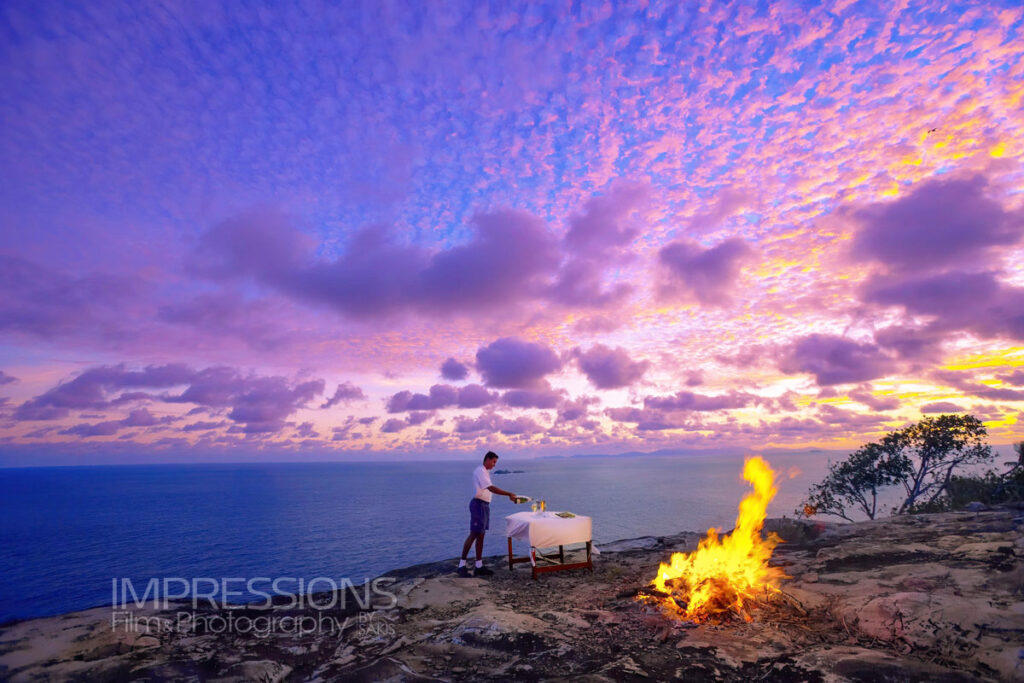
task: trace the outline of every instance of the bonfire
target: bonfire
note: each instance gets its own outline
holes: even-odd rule
[[[755,489],[741,501],[734,531],[721,539],[716,529],[711,528],[700,542],[697,550],[691,553],[674,553],[669,563],[661,563],[650,590],[640,594],[640,599],[657,604],[668,614],[695,622],[722,621],[738,615],[750,622],[750,608],[778,593],[781,580],[788,577],[779,568],[768,566],[772,551],[781,540],[775,533],[761,536],[767,505],[776,494],[775,473],[762,457],[747,458],[742,476]]]

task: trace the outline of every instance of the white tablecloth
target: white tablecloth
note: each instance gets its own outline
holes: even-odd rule
[[[532,547],[544,548],[592,541],[592,521],[590,517],[579,515],[572,518],[557,517],[555,511],[536,512],[528,511],[506,516],[506,536],[525,541]]]

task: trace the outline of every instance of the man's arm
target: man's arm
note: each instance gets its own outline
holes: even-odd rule
[[[493,493],[509,497],[515,503],[516,494],[506,491],[494,485],[491,485],[486,488]]]

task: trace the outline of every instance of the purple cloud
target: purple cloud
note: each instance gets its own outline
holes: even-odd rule
[[[590,406],[599,403],[600,399],[595,396],[583,396],[571,401],[566,401],[561,404],[558,411],[558,420],[564,422],[575,422],[585,418],[588,416]]]
[[[953,371],[935,371],[932,376],[935,381],[952,387],[966,394],[997,401],[1024,401],[1024,390],[1012,389],[1000,387],[994,387],[974,381],[972,373],[961,373]]]
[[[686,418],[678,415],[668,416],[661,409],[649,408],[621,407],[617,408],[609,408],[604,411],[607,416],[613,420],[619,422],[635,423],[638,431],[660,431],[685,428],[688,423]]]
[[[223,427],[229,424],[225,421],[198,421],[186,425],[182,428],[184,432],[206,431]]]
[[[514,389],[505,392],[502,397],[503,403],[511,407],[524,408],[550,409],[558,406],[564,399],[566,393],[564,389],[554,390],[545,379],[539,383],[537,387],[526,389]]]
[[[1015,386],[1024,386],[1024,368],[1017,368],[1012,373],[996,376],[1003,382]]]
[[[438,384],[430,387],[429,394],[415,394],[409,391],[398,392],[389,398],[387,404],[387,412],[392,413],[411,411],[431,411],[450,407],[469,408],[476,408],[493,403],[498,399],[498,395],[477,384],[468,385],[460,388],[452,385]]]
[[[750,404],[754,397],[749,394],[735,391],[724,395],[702,395],[687,391],[680,391],[673,395],[660,397],[645,397],[644,402],[644,408],[648,410],[681,411],[714,411],[732,409],[744,407]]]
[[[457,407],[466,409],[477,408],[496,402],[499,396],[494,392],[489,391],[481,385],[477,384],[471,384],[459,389],[458,396],[456,403]]]
[[[127,370],[121,365],[90,368],[73,379],[21,404],[15,412],[16,420],[45,420],[65,417],[72,410],[105,409],[142,398],[173,403],[194,403],[209,408],[230,408],[229,418],[244,425],[246,433],[275,432],[283,427],[286,418],[324,390],[324,380],[312,380],[292,386],[284,377],[245,376],[235,369],[221,366],[195,371],[182,364],[150,366],[138,371]],[[179,394],[152,395],[142,392],[127,392],[118,396],[113,393],[126,388],[172,388],[177,386],[187,387]],[[144,419],[141,413],[137,413],[137,419]]]
[[[923,272],[955,266],[978,266],[996,254],[996,250],[1017,244],[1024,233],[1024,212],[1008,212],[996,201],[986,196],[988,182],[981,174],[968,178],[935,179],[923,182],[905,196],[890,202],[875,204],[857,211],[854,215],[862,225],[852,241],[853,254],[857,258],[876,261],[892,268],[893,272]]]
[[[536,421],[529,417],[523,416],[513,419],[508,419],[492,412],[487,412],[475,418],[464,416],[455,417],[455,433],[460,435],[477,437],[483,433],[493,434],[498,433],[509,435],[526,435],[540,433],[543,429]]]
[[[379,430],[383,433],[398,433],[411,425],[405,420],[397,418],[392,418],[385,421]]]
[[[108,436],[116,434],[123,425],[121,421],[116,420],[90,424],[83,423],[61,430],[59,434],[80,436],[86,438],[96,436]]]
[[[894,362],[878,346],[868,343],[858,343],[839,336],[814,334],[797,339],[788,349],[778,365],[785,374],[807,373],[814,374],[818,384],[823,386],[861,382],[885,376],[894,370]]]
[[[470,369],[464,364],[453,358],[449,358],[441,365],[441,374],[444,379],[451,381],[461,381],[467,378]]]
[[[662,247],[659,253],[659,260],[669,274],[668,283],[661,291],[670,294],[681,294],[688,298],[694,298],[702,304],[725,305],[730,301],[730,290],[738,277],[743,261],[752,254],[752,249],[741,238],[730,238],[713,247],[705,249],[694,241],[681,239]]]
[[[176,419],[172,416],[168,416],[164,418],[159,418],[151,413],[147,408],[139,408],[130,412],[128,416],[120,423],[124,426],[129,427],[145,427],[163,424]]]
[[[925,334],[937,336],[943,332],[962,330],[970,331],[982,337],[1005,336],[1016,339],[1024,339],[1024,288],[1009,286],[999,281],[994,272],[969,272],[952,271],[943,273],[908,277],[883,275],[870,278],[861,289],[861,297],[865,302],[886,306],[900,306],[910,315],[932,316],[933,320]]]
[[[146,289],[144,283],[135,278],[95,273],[77,276],[65,274],[19,257],[0,255],[0,331],[46,338],[79,335],[86,331],[110,338],[115,330],[123,330],[126,311],[135,311],[139,293]]]
[[[304,301],[322,303],[354,318],[377,318],[407,311],[430,314],[480,312],[512,305],[541,295],[560,260],[557,244],[542,221],[525,212],[510,210],[476,214],[471,221],[473,233],[469,242],[433,252],[419,246],[395,244],[387,227],[378,224],[361,229],[352,238],[345,253],[335,260],[316,260],[306,237],[289,225],[286,217],[279,213],[248,214],[219,225],[209,230],[192,256],[191,269],[214,279],[249,278]]]
[[[572,215],[569,220],[569,228],[561,244],[568,257],[562,265],[555,282],[549,290],[551,298],[566,306],[607,307],[624,299],[633,289],[628,283],[620,282],[606,286],[604,281],[608,267],[632,259],[632,253],[626,248],[639,233],[639,228],[629,222],[630,214],[648,198],[649,188],[642,184],[618,182],[605,195],[594,197],[587,201],[582,212]]]
[[[862,385],[849,392],[849,397],[853,400],[863,404],[875,411],[881,412],[895,409],[900,406],[899,400],[894,397],[877,397],[871,393],[870,386]]]
[[[354,400],[365,400],[365,395],[361,388],[356,386],[350,382],[347,381],[338,385],[335,392],[330,399],[321,406],[322,409],[330,408],[340,403],[347,403]]]
[[[232,397],[233,408],[228,415],[229,419],[245,424],[246,433],[276,432],[283,428],[287,417],[324,391],[324,380],[311,380],[292,386],[282,377],[245,378],[244,384]]]
[[[12,383],[19,381],[17,378],[0,370],[0,386]]]
[[[591,198],[585,203],[583,212],[572,215],[569,220],[569,229],[564,238],[565,245],[570,253],[592,257],[606,256],[611,251],[618,252],[635,238],[639,232],[638,228],[627,223],[629,213],[648,199],[649,187],[642,184],[621,182],[614,185],[606,195]]]
[[[586,351],[576,349],[575,356],[580,369],[597,389],[615,389],[631,385],[640,380],[650,366],[649,361],[633,361],[624,348],[610,348],[601,344],[597,344]]]
[[[171,364],[160,366],[149,366],[140,371],[126,371],[124,364],[114,366],[101,366],[88,369],[70,381],[60,384],[41,395],[22,403],[16,411],[14,417],[19,420],[40,420],[57,419],[67,416],[71,409],[103,409],[112,406],[111,393],[124,388],[167,388],[188,383],[194,378],[194,372],[182,364]]]
[[[894,352],[900,359],[915,360],[928,360],[936,358],[941,351],[942,333],[926,328],[918,328],[899,325],[894,325],[874,331],[874,341],[879,347]]]
[[[502,388],[529,388],[537,385],[544,376],[560,369],[563,363],[554,351],[548,346],[515,338],[501,338],[479,349],[476,355],[476,365],[487,386]]]
[[[920,411],[925,414],[944,413],[954,413],[965,412],[965,409],[951,402],[935,402],[927,404],[921,406]]]

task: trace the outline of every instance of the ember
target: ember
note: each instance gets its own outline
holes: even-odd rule
[[[778,583],[786,576],[781,569],[767,565],[773,550],[781,539],[773,533],[763,540],[761,534],[767,505],[777,492],[774,482],[774,472],[765,460],[758,456],[746,460],[743,476],[755,489],[741,501],[734,531],[721,539],[712,527],[693,553],[674,553],[669,563],[661,563],[650,590],[639,598],[657,604],[667,613],[694,621],[718,621],[738,614],[750,622],[749,605],[778,592]]]

